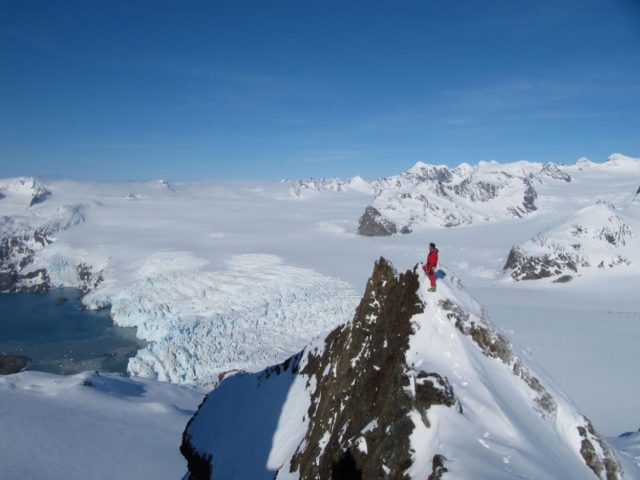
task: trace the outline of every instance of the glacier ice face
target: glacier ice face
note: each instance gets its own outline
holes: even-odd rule
[[[239,370],[252,371],[282,360],[303,347],[310,339],[351,317],[357,298],[348,283],[305,269],[285,265],[279,257],[265,254],[245,254],[232,257],[221,270],[206,270],[207,261],[185,252],[165,252],[151,255],[138,266],[138,279],[127,285],[107,282],[84,297],[83,302],[92,309],[110,305],[114,322],[120,326],[138,326],[138,336],[152,343],[130,360],[128,369],[132,374],[180,383],[215,384],[222,373]]]

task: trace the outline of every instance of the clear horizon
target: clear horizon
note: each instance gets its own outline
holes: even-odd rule
[[[79,180],[121,180],[165,178],[175,181],[206,179],[262,179],[363,176],[370,179],[395,174],[420,161],[452,166],[484,160],[571,163],[584,156],[600,163],[614,152],[640,157],[640,7],[634,0],[584,2],[576,0],[529,2],[521,0],[440,2],[410,0],[403,2],[282,2],[237,1],[196,2],[185,5],[169,2],[12,2],[0,10],[0,60],[4,66],[0,82],[0,177],[27,176],[69,178]]]
[[[0,177],[0,179],[19,178],[35,178],[39,180],[64,181],[69,180],[82,182],[129,183],[134,183],[141,182],[146,183],[163,180],[172,183],[189,183],[227,181],[232,182],[254,181],[258,182],[263,181],[268,182],[291,181],[314,179],[327,179],[338,178],[341,180],[347,180],[356,176],[359,176],[368,181],[372,181],[381,178],[396,175],[411,168],[420,162],[428,164],[430,163],[419,160],[403,166],[398,164],[399,169],[386,175],[378,176],[369,176],[358,173],[348,176],[330,175],[311,175],[295,177],[253,177],[249,176],[243,177],[211,177],[189,178],[185,177],[181,178],[159,177],[147,176],[149,177],[111,178],[107,177],[95,178],[77,178],[55,174],[29,175],[17,175]],[[628,157],[637,158],[625,154],[622,152],[615,152],[602,159],[596,159],[585,157],[576,158],[575,160],[564,162],[555,162],[559,167],[573,165],[582,158],[586,158],[595,163],[605,163],[610,156],[618,154]],[[430,164],[436,166],[445,165],[450,168],[454,168],[458,166],[462,163],[467,163],[472,166],[476,166],[481,162],[492,162],[496,160],[480,160],[476,162],[462,162],[454,164]],[[523,159],[510,162],[497,162],[501,164],[514,163],[525,161],[535,163],[532,161]],[[543,164],[545,162],[537,162]]]

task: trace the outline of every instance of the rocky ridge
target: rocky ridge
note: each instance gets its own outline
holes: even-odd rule
[[[445,291],[428,297],[416,269],[398,275],[384,258],[378,260],[352,322],[339,327],[286,362],[255,374],[239,374],[226,378],[205,400],[184,431],[181,450],[188,462],[190,480],[217,478],[256,479],[446,479],[451,471],[458,478],[503,479],[534,475],[544,478],[578,478],[623,479],[623,472],[611,448],[566,398],[532,370],[504,336],[492,326],[480,308],[459,286],[455,277],[439,288]],[[508,435],[500,431],[500,425],[510,425]],[[494,452],[509,452],[509,456],[496,458]]]

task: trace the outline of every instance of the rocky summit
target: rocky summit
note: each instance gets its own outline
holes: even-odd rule
[[[624,467],[618,463],[614,451],[554,383],[532,367],[527,359],[492,325],[481,307],[465,291],[459,280],[449,272],[439,282],[437,293],[429,293],[419,266],[399,275],[386,259],[378,259],[352,321],[334,329],[285,362],[257,373],[241,373],[228,377],[206,397],[184,432],[181,450],[188,462],[187,478],[194,480],[219,479],[417,479],[421,480],[546,478],[623,479]]]

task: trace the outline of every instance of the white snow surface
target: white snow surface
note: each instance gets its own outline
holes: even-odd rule
[[[305,435],[308,421],[307,412],[311,401],[309,392],[314,388],[315,381],[304,376],[294,375],[290,369],[278,374],[237,374],[226,379],[207,398],[190,427],[191,442],[199,451],[216,452],[212,467],[212,478],[255,479],[266,479],[273,480],[275,471],[288,462]],[[283,469],[283,478],[287,478],[287,469]],[[215,426],[216,433],[212,435],[211,426]]]
[[[202,391],[145,379],[126,378],[111,374],[84,373],[67,377],[37,372],[25,372],[0,378],[0,477],[4,480],[35,479],[58,480],[86,479],[99,480],[128,480],[133,479],[174,480],[180,478],[186,469],[186,463],[178,448],[184,426],[202,399]]]
[[[617,437],[608,439],[609,443],[615,447],[621,454],[621,460],[627,465],[634,465],[640,468],[640,431],[638,432],[629,432]]]
[[[550,373],[602,433],[612,436],[640,427],[640,384],[630,380],[636,377],[635,352],[640,331],[640,301],[637,295],[639,237],[628,237],[625,256],[633,261],[616,268],[586,269],[569,284],[552,284],[550,280],[515,283],[501,271],[510,248],[547,231],[554,231],[599,200],[614,206],[618,215],[631,218],[638,209],[636,192],[640,183],[640,160],[615,154],[602,164],[583,159],[571,165],[557,165],[573,180],[569,183],[541,173],[545,166],[532,162],[463,164],[449,171],[460,176],[476,175],[486,180],[499,171],[515,176],[534,174],[537,210],[522,216],[452,228],[415,224],[413,234],[374,238],[356,236],[358,218],[384,185],[392,183],[393,177],[370,181],[351,179],[351,188],[321,188],[311,195],[290,196],[291,182],[239,181],[95,183],[58,180],[34,181],[52,194],[39,203],[29,206],[31,193],[21,198],[8,186],[30,184],[19,179],[0,179],[0,235],[4,237],[55,223],[54,242],[38,249],[32,269],[46,268],[55,286],[80,286],[75,266],[84,262],[105,277],[101,285],[84,298],[88,306],[114,305],[113,316],[117,323],[139,326],[138,335],[154,342],[131,361],[130,370],[136,374],[187,382],[214,383],[218,372],[237,369],[258,370],[295,352],[312,337],[351,317],[374,260],[383,254],[400,269],[410,268],[425,256],[427,241],[437,242],[442,263],[455,271],[500,327]],[[417,164],[412,171],[437,171],[439,167]],[[593,379],[597,377],[601,388],[593,392]],[[617,392],[614,406],[609,392]]]
[[[512,366],[498,359],[487,357],[469,337],[461,334],[439,305],[440,300],[450,299],[471,315],[470,320],[478,324],[486,323],[485,313],[477,302],[452,282],[440,280],[437,293],[427,293],[428,283],[423,277],[419,295],[425,304],[425,312],[412,318],[417,332],[411,339],[407,362],[414,371],[435,372],[448,379],[463,410],[463,414],[445,406],[433,406],[427,413],[430,426],[425,425],[419,413],[415,412],[412,418],[416,427],[411,438],[411,447],[416,452],[410,473],[412,479],[422,480],[432,473],[431,460],[436,453],[448,458],[446,478],[454,480],[472,478],[493,480],[523,478],[595,478],[579,454],[581,441],[576,427],[585,425],[585,419],[576,407],[545,373],[535,370],[535,363],[521,354],[517,355],[534,377],[538,379],[557,405],[557,412],[552,414],[540,409],[535,402],[536,393],[519,377],[513,374]],[[630,473],[636,478],[640,471],[634,468]]]

